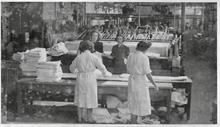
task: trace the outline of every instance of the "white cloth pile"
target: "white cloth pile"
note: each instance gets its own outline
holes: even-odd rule
[[[185,89],[176,89],[176,90],[172,92],[171,97],[171,107],[175,107],[175,105],[181,105],[179,106],[184,105],[188,103],[187,92],[186,94]]]
[[[129,120],[130,122],[131,116],[130,112],[128,108],[129,107],[123,108],[119,107],[117,108],[119,112],[117,118],[118,116],[118,121],[122,122],[123,123],[128,123]]]
[[[107,103],[107,108],[110,109],[117,109],[118,112],[113,112],[109,111],[105,108],[99,108],[93,109],[92,115],[92,119],[97,123],[129,123],[129,122],[131,119],[131,114],[128,108],[128,103],[127,101],[123,102],[120,99],[115,96],[108,95],[106,99]],[[139,117],[138,122],[140,124],[160,124],[159,118],[158,116],[154,118],[150,116],[150,117],[144,119],[140,119]],[[151,106],[152,110],[154,110],[153,107],[152,108]]]
[[[23,61],[24,59],[24,53],[26,52],[16,52],[18,53],[14,53],[12,57],[13,60],[18,61]]]
[[[93,72],[95,73],[97,77],[104,77],[102,76],[108,77],[112,77],[112,73],[108,71],[104,76],[101,71],[98,69],[97,69]]]
[[[67,53],[68,51],[68,50],[63,42],[59,42],[61,43],[57,43],[53,45],[49,52],[52,56],[60,56]]]
[[[109,95],[106,97],[106,100],[107,108],[116,108],[120,105],[122,105],[122,101],[117,97]]]
[[[129,123],[129,122],[131,118],[131,114],[128,108],[128,103],[127,101],[123,102],[118,98],[114,96],[109,95],[109,97],[108,95],[106,99],[107,107],[110,108],[116,108],[118,111],[118,113],[110,113],[111,116],[115,123],[116,122],[125,123]],[[160,124],[159,118],[153,118],[150,117],[146,118],[142,120],[143,119],[138,119],[138,123],[141,124]],[[151,107],[152,110],[155,110],[153,109],[155,108]]]
[[[92,115],[92,119],[97,123],[114,123],[114,120],[113,120],[111,115],[109,113],[107,109],[103,108],[95,108],[97,109],[93,109]]]
[[[63,73],[60,65],[61,63],[61,61],[57,61],[53,62],[42,62],[38,64],[37,69],[37,81],[49,82],[53,82],[61,80]]]
[[[38,63],[36,62],[21,62],[20,65],[20,67],[22,71],[23,75],[29,76],[33,76],[34,75],[35,76],[36,75],[37,67]]]
[[[139,117],[137,121],[138,124],[160,124],[160,121],[158,119],[147,117],[143,119],[142,119]]]
[[[20,67],[22,71],[23,74],[26,75],[36,75],[37,67],[38,63],[41,62],[46,62],[47,56],[46,49],[44,48],[34,48],[36,49],[28,50],[25,52],[24,51],[24,56],[23,56],[24,58],[22,63],[21,61]]]
[[[25,52],[24,56],[24,60],[27,62],[46,62],[47,57],[46,54],[46,49],[44,48],[37,48],[30,50],[26,52]]]
[[[120,112],[116,113],[111,113],[111,115],[113,118],[115,122],[125,123],[129,123],[127,122],[131,119],[131,115],[128,108],[128,103],[127,101],[123,102],[117,97],[109,95],[109,97],[108,95],[106,99],[107,107],[110,108],[115,108]]]

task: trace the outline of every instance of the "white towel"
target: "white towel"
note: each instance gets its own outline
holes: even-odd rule
[[[53,82],[61,80],[63,74],[60,64],[62,63],[59,61],[56,61],[52,62],[42,62],[38,64],[37,69],[37,81],[48,82]]]

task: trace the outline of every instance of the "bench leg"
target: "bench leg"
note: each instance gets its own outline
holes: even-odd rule
[[[187,87],[188,99],[188,103],[186,107],[187,116],[187,120],[191,119],[190,118],[190,114],[191,104],[191,84],[188,84]]]
[[[171,109],[171,89],[169,92],[169,96],[168,94],[166,101],[167,99],[167,122],[170,123],[170,119]]]
[[[16,87],[17,91],[17,116],[22,115],[20,114],[24,113],[24,106],[22,100],[22,96],[23,92],[22,94],[22,89],[20,85],[19,84],[15,85],[18,87]]]

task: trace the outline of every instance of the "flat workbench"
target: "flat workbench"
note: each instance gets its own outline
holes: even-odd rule
[[[26,106],[31,105],[32,105],[34,100],[38,100],[35,96],[35,98],[26,97],[26,96],[30,90],[34,90],[39,92],[39,93],[47,91],[51,91],[51,93],[53,93],[57,92],[72,95],[71,93],[74,92],[74,88],[76,81],[76,74],[66,73],[64,73],[61,81],[57,82],[40,82],[36,81],[36,76],[32,75],[33,76],[26,76],[17,81],[17,85],[16,86],[18,95],[17,96],[17,104],[18,114],[19,114],[23,113]],[[164,80],[167,79],[165,76],[155,76],[152,78],[154,78],[160,90],[159,92],[155,93],[153,85],[149,82],[149,84],[151,99],[153,101],[157,98],[162,98],[166,100],[166,106],[168,107],[167,114],[167,119],[169,122],[169,118],[171,107],[171,93],[173,88],[173,84],[178,88],[185,88],[188,93],[189,91],[189,102],[186,107],[186,111],[189,120],[190,114],[190,103],[191,93],[190,95],[192,81],[189,79],[182,81],[178,81]],[[119,98],[126,98],[127,94],[128,78],[123,78],[118,75],[114,75],[111,77],[99,77],[97,78],[98,88],[98,96],[101,98],[106,95],[119,95]]]

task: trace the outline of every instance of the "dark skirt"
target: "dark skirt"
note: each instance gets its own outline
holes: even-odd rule
[[[114,66],[113,70],[113,74],[118,74],[127,73],[126,63],[125,65],[124,61],[120,60],[121,61],[115,61],[114,64],[113,68]]]

